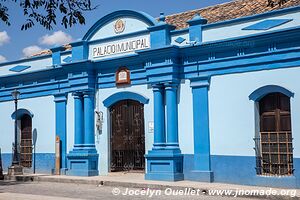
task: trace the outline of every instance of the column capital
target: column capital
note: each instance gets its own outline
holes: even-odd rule
[[[73,96],[75,97],[73,98],[81,98],[83,95],[84,94],[80,91],[75,91],[77,92],[73,92],[72,95]]]
[[[164,85],[162,84],[154,84],[152,85],[153,91],[161,91],[164,87]]]
[[[179,82],[168,82],[164,84],[166,90],[174,89],[178,89],[177,88],[179,84]]]
[[[84,98],[88,97],[95,96],[95,91],[93,90],[87,90],[82,92]]]
[[[76,98],[80,97],[78,98],[82,97],[93,96],[95,95],[95,91],[93,90],[84,90],[80,91],[76,91],[71,94],[75,97],[74,98],[78,97]]]
[[[54,102],[58,102],[67,101],[67,99],[68,93],[56,93],[58,94],[54,94]]]
[[[193,88],[208,87],[210,86],[210,77],[199,77],[195,78],[191,78],[190,81],[190,87]]]

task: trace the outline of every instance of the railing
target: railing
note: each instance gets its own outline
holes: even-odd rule
[[[144,150],[113,150],[112,152],[111,171],[125,171],[138,170],[143,171],[145,166],[145,159],[143,159],[143,155],[145,154]]]
[[[293,150],[292,143],[293,137],[292,139],[291,131],[280,131],[276,132],[260,132],[260,138],[254,138],[255,144],[256,157],[256,161],[257,169],[256,167],[257,174],[266,175],[281,175],[279,176],[286,175],[292,175],[294,170],[293,167]]]
[[[32,139],[21,139],[20,150],[20,164],[24,167],[28,167],[28,168],[32,167]]]

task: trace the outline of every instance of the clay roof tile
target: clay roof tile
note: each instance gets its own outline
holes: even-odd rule
[[[237,0],[226,3],[203,8],[166,16],[166,23],[173,25],[178,29],[183,29],[188,27],[188,24],[186,22],[193,18],[196,13],[201,15],[202,17],[207,19],[209,23],[213,23],[237,18],[254,15],[255,14],[259,14],[273,10],[277,10],[289,7],[296,6],[300,5],[300,0],[289,0],[284,4],[280,6],[277,3],[274,7],[268,6],[268,0]]]

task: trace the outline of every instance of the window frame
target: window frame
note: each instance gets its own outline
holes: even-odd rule
[[[278,92],[271,92],[258,100],[256,103],[256,136],[254,139],[255,143],[256,157],[256,172],[258,175],[273,176],[292,176],[294,172],[293,151],[293,147],[291,110],[290,97],[282,93]],[[275,126],[275,131],[262,131],[263,116],[274,116]],[[262,112],[261,104],[264,100],[268,101],[264,98],[273,97],[278,99],[272,100],[276,103],[275,110]],[[280,124],[281,115],[289,115],[289,126],[290,130],[281,131]],[[288,111],[281,111],[280,107],[282,102],[280,98],[289,98],[287,109],[288,107]],[[273,148],[277,146],[277,163],[272,161],[272,154],[276,156],[276,152],[271,152],[271,143]],[[267,141],[262,141],[262,135],[267,133],[268,137]],[[265,151],[265,147],[262,146],[266,143],[269,147],[269,151]],[[285,134],[285,142],[280,141],[280,137]],[[276,141],[271,141],[271,132],[273,138],[275,134]],[[281,146],[285,146],[282,144],[285,144],[286,151],[282,151]],[[269,156],[268,161],[264,163],[264,157]],[[276,173],[276,169],[272,169],[273,165],[278,167],[277,171]],[[285,168],[283,167],[287,167],[287,173],[284,173]],[[269,166],[266,170],[266,167],[268,164]],[[287,161],[281,161],[285,159]],[[266,163],[269,161],[269,164]]]

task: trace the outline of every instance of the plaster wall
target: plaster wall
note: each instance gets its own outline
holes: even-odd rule
[[[55,105],[53,96],[47,96],[45,97],[34,98],[28,99],[23,99],[19,100],[18,105],[18,109],[23,108],[28,110],[34,115],[32,119],[32,130],[36,129],[37,133],[36,152],[39,153],[55,153]],[[12,143],[14,140],[14,121],[11,117],[12,113],[14,113],[14,105],[13,101],[0,103],[0,110],[1,114],[0,117],[1,125],[0,123],[1,131],[1,135],[0,146],[2,150],[2,153],[12,153]]]
[[[41,70],[46,69],[52,66],[52,59],[50,56],[49,58],[45,58],[36,60],[20,62],[17,62],[13,64],[9,64],[7,66],[5,63],[1,64],[0,65],[0,76],[13,75],[24,73],[26,73]],[[10,71],[10,69],[18,65],[31,66],[31,67],[21,72],[16,72]]]
[[[300,26],[300,13],[298,12],[295,12],[287,14],[282,14],[270,17],[267,17],[263,19],[257,19],[251,20],[247,22],[239,22],[231,24],[220,25],[219,27],[213,26],[215,27],[205,28],[203,30],[203,42],[209,42],[239,37],[253,35],[251,34],[265,33],[278,30],[294,27]],[[262,21],[266,20],[269,19],[293,19],[293,20],[289,22],[276,27],[272,28],[268,30],[241,30],[244,28]]]
[[[251,100],[249,100],[249,95],[258,88],[268,85],[277,85],[285,88],[295,94],[291,99],[291,117],[294,154],[295,159],[300,157],[300,126],[299,122],[300,116],[300,90],[298,82],[300,73],[300,67],[295,68],[291,68],[271,70],[267,70],[255,72],[242,73],[218,76],[212,77],[209,93],[209,112],[211,155],[217,155],[240,156],[255,156],[254,146],[255,126],[255,103]]]
[[[126,34],[143,30],[147,30],[148,25],[142,21],[132,17],[123,17],[119,19],[122,19],[125,24],[125,28],[123,32],[121,33],[116,33],[114,27],[116,21],[120,18],[114,19],[104,25],[91,37],[90,41],[106,38],[121,35]]]

